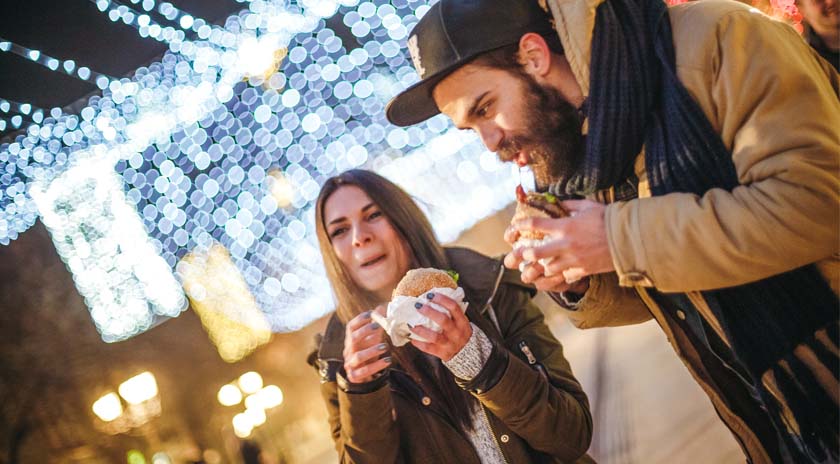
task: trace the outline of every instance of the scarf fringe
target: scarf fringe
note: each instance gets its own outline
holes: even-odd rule
[[[817,363],[809,362],[794,354],[789,355],[766,373],[761,384],[760,393],[769,411],[776,428],[789,439],[793,439],[795,446],[788,448],[792,451],[798,450],[803,454],[796,461],[824,462],[829,459],[835,462],[840,458],[840,411],[837,398],[832,398],[818,379],[820,371],[835,373],[840,361],[840,357],[826,349],[820,341],[814,338],[796,350],[810,349],[816,355]]]

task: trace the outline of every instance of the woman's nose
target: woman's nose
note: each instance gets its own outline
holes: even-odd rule
[[[367,228],[363,226],[358,226],[353,228],[353,245],[357,247],[361,246],[372,241],[373,236]]]

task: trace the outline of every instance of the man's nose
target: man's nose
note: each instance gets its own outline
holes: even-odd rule
[[[488,124],[486,125],[478,126],[476,129],[483,143],[488,150],[494,152],[498,152],[501,147],[501,144],[504,137],[502,131],[497,126]],[[510,160],[502,160],[506,162]]]

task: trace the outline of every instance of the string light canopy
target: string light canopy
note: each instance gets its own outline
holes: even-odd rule
[[[13,142],[0,145],[0,243],[7,244],[41,217],[86,302],[104,341],[120,341],[136,334],[200,301],[205,314],[217,313],[240,325],[260,321],[237,346],[253,346],[255,333],[295,330],[334,308],[315,239],[313,205],[321,184],[330,176],[357,166],[383,173],[421,201],[442,242],[452,240],[465,228],[509,203],[518,177],[513,168],[501,165],[471,134],[455,130],[442,115],[410,129],[391,126],[384,117],[384,106],[392,96],[418,79],[405,52],[407,33],[433,3],[421,0],[366,1],[350,0],[250,1],[220,27],[150,0],[121,2],[95,1],[102,14],[119,13],[114,26],[134,27],[141,36],[164,41],[169,49],[160,61],[138,69],[130,78],[114,79],[77,114],[50,113],[39,123],[32,122]],[[244,297],[262,316],[211,302],[225,300],[207,288],[203,256],[225,256],[225,268],[250,296]],[[157,24],[141,17],[154,10],[174,25]],[[354,41],[342,40],[326,22],[350,32]]]

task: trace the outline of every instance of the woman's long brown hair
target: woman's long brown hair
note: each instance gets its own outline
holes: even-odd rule
[[[324,205],[333,193],[343,186],[356,186],[365,192],[378,207],[398,234],[408,245],[411,252],[410,268],[432,267],[445,270],[450,267],[443,249],[437,240],[431,225],[425,215],[409,195],[394,183],[371,171],[363,170],[350,170],[326,180],[316,201],[316,232],[327,275],[332,287],[337,304],[336,312],[341,321],[346,323],[359,314],[387,302],[377,301],[375,296],[355,283],[334,252],[327,229],[324,214]],[[464,430],[472,430],[472,416],[471,407],[476,400],[456,384],[452,375],[438,359],[431,360],[411,345],[392,347],[392,355],[398,365],[435,401],[440,401],[453,424]]]

